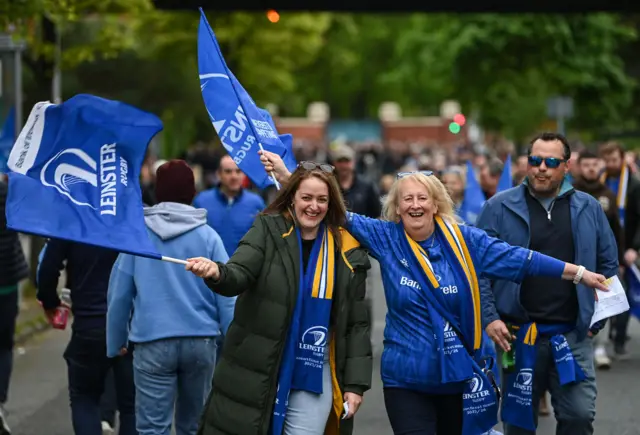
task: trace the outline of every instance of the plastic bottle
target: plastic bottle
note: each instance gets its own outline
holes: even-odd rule
[[[503,352],[501,358],[501,363],[502,369],[504,373],[511,373],[515,371],[516,360],[515,343],[511,342],[511,347],[509,352]],[[512,336],[514,332],[512,327],[508,326],[509,331]]]
[[[61,304],[56,310],[52,323],[53,328],[62,330],[66,329],[68,321],[71,304],[70,290],[66,288],[63,288],[60,296]]]

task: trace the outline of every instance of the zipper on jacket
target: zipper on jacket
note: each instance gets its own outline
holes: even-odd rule
[[[547,214],[548,221],[551,221],[551,214],[554,206],[557,199],[557,197],[553,199],[548,209],[546,210]]]

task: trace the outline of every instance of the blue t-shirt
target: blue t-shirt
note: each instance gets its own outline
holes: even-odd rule
[[[432,324],[427,307],[428,301],[426,292],[433,289],[421,289],[406,262],[405,254],[397,238],[396,224],[349,213],[347,229],[381,264],[381,272],[386,301],[388,309],[384,334],[384,346],[381,365],[381,374],[384,387],[396,387],[441,394],[461,392],[465,384],[442,384],[435,378],[440,372]],[[497,239],[487,236],[484,231],[469,226],[459,226],[471,253],[478,276],[483,272],[486,277],[521,281],[531,256],[530,250],[511,246]],[[458,283],[452,267],[445,259],[442,246],[435,234],[421,244],[427,253],[440,286],[436,297],[456,319],[461,311],[460,291],[467,291],[467,283]]]

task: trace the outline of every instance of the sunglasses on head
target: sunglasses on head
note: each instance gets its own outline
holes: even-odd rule
[[[428,170],[425,170],[421,171],[401,172],[397,174],[397,179],[400,179],[413,174],[418,174],[418,173],[422,174],[426,176],[430,176],[434,174],[433,171]]]
[[[334,167],[328,164],[323,164],[310,161],[303,161],[297,166],[309,171],[313,171],[311,170],[319,169],[324,172],[331,174],[334,172]]]
[[[560,164],[566,162],[566,159],[561,159],[553,157],[549,157],[545,158],[538,156],[528,156],[528,164],[535,167],[539,167],[544,162],[548,168],[553,169],[558,168]]]

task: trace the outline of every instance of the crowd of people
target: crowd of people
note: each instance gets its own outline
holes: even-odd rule
[[[150,239],[164,256],[187,259],[186,272],[178,265],[57,239],[48,239],[37,264],[37,297],[51,321],[62,304],[58,290],[63,285],[71,290],[72,335],[64,355],[67,365],[72,422],[76,435],[114,434],[116,408],[120,434],[169,435],[173,426],[177,435],[252,435],[351,434],[354,429],[354,419],[369,390],[373,373],[369,256],[380,262],[387,311],[381,366],[386,411],[394,434],[479,435],[492,432],[499,412],[507,435],[534,434],[538,416],[549,412],[545,394],[551,394],[560,435],[593,435],[596,396],[595,369],[612,367],[602,322],[591,325],[596,289],[606,291],[605,279],[618,275],[624,283],[626,269],[636,263],[640,246],[640,185],[633,155],[614,142],[602,145],[597,152],[572,147],[562,135],[547,132],[534,138],[521,156],[512,149],[490,153],[463,148],[426,150],[394,143],[386,152],[375,146],[338,145],[311,156],[298,155],[299,166],[291,174],[277,154],[261,152],[264,169],[278,178],[283,188],[257,192],[229,155],[213,156],[199,149],[179,160],[145,162],[141,176],[144,217]],[[2,408],[8,397],[19,283],[29,271],[16,234],[6,230],[4,210],[0,210],[0,264],[6,272],[0,278],[0,435],[11,434]],[[474,225],[465,224],[461,216],[469,176],[477,177],[485,204]],[[624,312],[608,323],[614,359],[625,359],[629,314]],[[498,193],[498,183],[510,155],[514,187]],[[502,356],[516,351],[514,372],[501,371]],[[7,186],[0,182],[0,204],[4,207]],[[466,171],[465,161],[472,161],[474,173]]]

